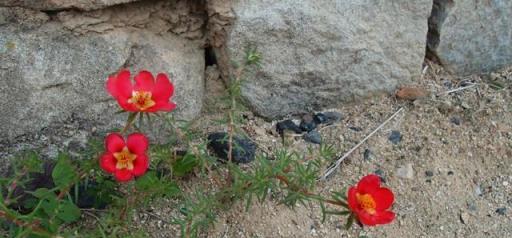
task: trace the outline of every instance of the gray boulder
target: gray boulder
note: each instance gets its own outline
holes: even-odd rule
[[[50,10],[69,9],[90,10],[103,8],[114,5],[136,1],[138,0],[3,0],[0,2],[0,6],[7,7],[20,7],[29,8],[37,10]]]
[[[429,39],[429,49],[439,60],[442,65],[452,72],[463,75],[493,71],[512,64],[512,1],[508,0],[478,1],[469,1],[435,0],[432,15],[429,21],[430,26]]]
[[[268,118],[274,118],[301,111],[318,110],[325,107],[331,107],[376,93],[393,91],[398,84],[409,82],[420,75],[426,47],[427,22],[432,6],[432,0],[395,0],[391,1],[371,0],[304,0],[300,1],[292,0],[234,0],[233,9],[236,19],[226,38],[225,54],[217,54],[231,60],[240,61],[248,44],[256,46],[263,56],[262,68],[251,74],[246,80],[242,88],[243,95],[256,113]],[[219,62],[230,62],[221,58]]]
[[[0,97],[4,99],[0,101],[0,141],[12,140],[24,134],[37,132],[56,122],[64,123],[72,117],[94,122],[98,129],[119,127],[124,123],[125,115],[114,115],[120,109],[117,104],[106,92],[105,83],[108,76],[123,68],[128,68],[134,73],[142,69],[147,69],[153,72],[167,72],[176,88],[173,99],[179,107],[172,113],[179,119],[193,119],[201,110],[203,90],[204,54],[200,41],[188,40],[170,33],[158,35],[149,31],[129,29],[114,29],[100,34],[90,33],[78,36],[67,30],[60,23],[48,22],[38,27],[24,27],[19,24],[9,24],[0,26]]]

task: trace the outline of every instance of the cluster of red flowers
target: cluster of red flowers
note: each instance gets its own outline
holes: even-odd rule
[[[117,101],[123,110],[134,113],[151,113],[161,111],[171,111],[176,108],[176,104],[170,101],[174,91],[174,87],[165,73],[159,73],[155,79],[149,71],[142,71],[134,77],[135,84],[132,83],[129,71],[123,70],[115,76],[109,78],[106,85],[107,90]],[[126,182],[144,174],[150,165],[147,151],[149,144],[148,138],[143,133],[134,133],[127,136],[126,141],[120,133],[111,133],[105,139],[105,147],[106,151],[100,158],[100,167],[106,172],[114,175],[115,179],[120,182]],[[365,225],[371,226],[390,223],[395,218],[395,214],[389,210],[394,201],[394,196],[391,190],[380,186],[380,178],[376,175],[369,175],[362,178],[357,185],[349,188],[348,193],[348,207],[359,222]]]
[[[106,86],[108,92],[115,98],[122,109],[129,112],[140,113],[149,113],[161,111],[171,111],[176,108],[176,104],[170,101],[174,91],[174,87],[166,74],[161,73],[157,75],[156,80],[150,72],[146,71],[142,71],[134,77],[135,85],[131,80],[129,70],[123,70],[115,76],[109,77]],[[135,177],[143,175],[147,170],[149,166],[149,159],[146,152],[149,145],[148,139],[143,133],[134,133],[129,135],[126,141],[119,133],[111,133],[105,139],[105,147],[106,151],[100,158],[100,166],[105,172],[113,174],[116,179],[121,182],[125,182],[129,181]]]

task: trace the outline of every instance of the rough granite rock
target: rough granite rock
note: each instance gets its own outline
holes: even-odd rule
[[[432,6],[432,0],[395,0],[391,1],[369,0],[362,1],[358,0],[284,0],[280,1],[272,0],[235,0],[232,7],[236,18],[228,35],[225,49],[226,55],[218,54],[218,56],[235,60],[241,60],[247,45],[256,46],[263,56],[262,68],[246,80],[241,91],[249,104],[259,115],[269,118],[275,118],[302,111],[318,110],[322,108],[335,106],[341,103],[381,92],[392,92],[399,83],[408,82],[419,76],[426,49],[427,22]],[[221,59],[220,62],[229,62]]]
[[[76,35],[85,34],[90,32],[101,33],[123,27],[129,27],[147,30],[160,34],[171,32],[189,39],[200,39],[203,35],[203,27],[206,21],[206,18],[203,7],[198,1],[178,0],[169,1],[165,0],[158,0],[156,1],[144,1],[118,5],[103,9],[87,12],[72,10],[57,13],[56,18],[63,24],[66,29],[73,31]]]
[[[441,64],[451,71],[458,74],[465,75],[492,71],[512,64],[512,1],[508,0],[476,1],[435,0],[432,15],[429,21],[430,26],[429,39],[429,50],[435,54],[439,60]]]
[[[156,72],[167,72],[175,85],[175,95],[173,99],[179,107],[174,113],[178,119],[192,119],[200,112],[202,103],[204,68],[204,52],[201,41],[189,40],[171,33],[157,35],[153,32],[130,28],[117,28],[100,34],[90,33],[78,36],[65,29],[61,23],[53,21],[42,23],[38,21],[37,27],[27,23],[25,18],[0,25],[0,97],[7,99],[0,102],[0,141],[12,140],[24,134],[37,132],[56,122],[64,122],[72,117],[96,122],[98,129],[121,126],[125,119],[125,115],[113,116],[119,107],[105,91],[104,85],[108,76],[123,68],[127,68],[134,72],[144,68]]]
[[[0,2],[0,6],[7,7],[20,7],[33,9],[38,10],[54,10],[67,9],[90,10],[99,9],[107,7],[118,4],[128,3],[131,2],[139,0],[3,0]]]

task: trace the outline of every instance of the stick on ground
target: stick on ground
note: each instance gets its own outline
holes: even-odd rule
[[[320,180],[324,180],[336,170],[345,159],[359,147],[364,143],[372,136],[388,123],[390,121],[394,118],[402,111],[403,111],[403,107],[401,107],[391,116],[385,121],[381,124],[375,129],[356,145],[343,155],[337,159],[336,163],[332,164],[319,179]]]

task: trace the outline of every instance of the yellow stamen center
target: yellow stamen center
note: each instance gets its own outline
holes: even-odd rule
[[[369,194],[363,194],[357,193],[356,196],[356,198],[360,207],[364,210],[371,215],[375,214],[376,212],[376,203],[372,196]]]
[[[116,167],[118,169],[124,169],[133,170],[133,161],[136,159],[137,155],[130,152],[126,146],[125,146],[121,152],[119,152],[113,153],[114,158],[117,160]]]
[[[128,101],[128,103],[134,104],[139,110],[143,111],[155,105],[156,104],[154,100],[152,100],[152,94],[151,92],[143,91],[134,91],[132,92],[132,96]]]

